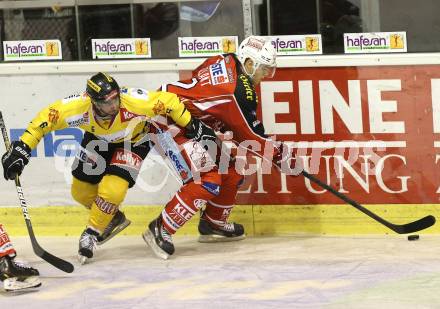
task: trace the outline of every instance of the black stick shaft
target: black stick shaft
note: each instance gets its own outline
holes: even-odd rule
[[[432,216],[428,216],[420,219],[414,222],[409,223],[404,225],[399,225],[393,224],[387,221],[358,203],[347,196],[339,192],[335,189],[320,180],[307,172],[303,170],[301,173],[305,177],[309,179],[323,188],[329,191],[336,196],[342,200],[370,217],[380,223],[399,234],[403,234],[415,232],[427,228],[435,223],[435,218]]]
[[[73,265],[68,262],[57,257],[44,250],[39,244],[36,239],[33,229],[27,205],[21,185],[20,180],[18,175],[16,175],[15,182],[17,193],[24,218],[33,249],[35,254],[57,268],[65,272],[71,273],[74,269]],[[11,145],[7,131],[1,111],[0,112],[0,127],[2,134],[5,146],[8,151]]]

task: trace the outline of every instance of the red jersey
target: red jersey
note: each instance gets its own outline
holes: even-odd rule
[[[226,54],[217,56],[210,57],[192,72],[192,78],[187,80],[180,81],[162,85],[162,91],[166,91],[177,94],[186,107],[194,117],[199,118],[216,130],[220,129],[233,132],[233,139],[239,143],[248,140],[253,140],[258,142],[261,146],[261,155],[265,147],[265,143],[269,141],[264,132],[264,128],[261,122],[257,119],[256,114],[258,99],[255,89],[252,82],[247,75],[243,72],[241,64],[234,54]]]

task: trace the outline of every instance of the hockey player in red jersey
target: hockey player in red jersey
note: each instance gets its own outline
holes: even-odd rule
[[[191,79],[163,85],[161,90],[176,93],[193,116],[201,119],[204,123],[218,131],[232,131],[234,140],[238,142],[251,141],[258,144],[262,155],[268,144],[275,153],[275,157],[280,156],[273,143],[265,134],[263,125],[256,117],[258,99],[255,89],[262,79],[273,77],[276,67],[276,53],[269,39],[252,36],[245,39],[240,45],[237,55],[230,53],[209,58],[193,71]],[[183,157],[192,170],[201,170],[201,178],[199,182],[184,180],[184,185],[167,204],[159,217],[151,222],[143,235],[145,240],[159,257],[166,258],[175,252],[171,236],[181,227],[199,210],[206,205],[199,222],[200,242],[240,240],[245,237],[243,225],[227,221],[234,204],[238,188],[243,181],[243,176],[238,173],[233,164],[224,172],[219,173],[218,158],[212,158],[200,144],[192,141],[180,132],[173,139],[179,144]]]
[[[14,291],[37,287],[41,286],[41,282],[39,278],[39,271],[15,260],[17,253],[13,246],[5,229],[1,223],[0,225],[0,279],[3,283],[4,289],[7,291]]]

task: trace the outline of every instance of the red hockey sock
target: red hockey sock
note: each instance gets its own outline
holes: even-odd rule
[[[171,234],[173,234],[197,213],[200,208],[205,205],[208,200],[212,199],[215,195],[206,189],[206,184],[210,185],[207,187],[214,192],[216,190],[214,187],[219,185],[212,183],[202,182],[202,184],[198,184],[191,182],[182,187],[165,207],[161,214],[165,229]]]
[[[203,214],[203,218],[207,220],[215,225],[220,226],[222,226],[227,223],[228,219],[233,207],[233,205],[223,205],[217,204],[211,201],[209,201],[206,206],[206,208]]]
[[[0,257],[2,257],[8,255],[12,257],[16,256],[16,252],[13,246],[5,229],[1,223],[0,226]]]
[[[235,203],[237,192],[239,187],[243,180],[243,176],[237,173],[234,167],[232,166],[228,168],[228,173],[221,175],[222,179],[222,184],[220,192],[218,195],[207,203],[206,208],[203,215],[203,218],[218,226],[224,226],[227,222],[230,214]]]

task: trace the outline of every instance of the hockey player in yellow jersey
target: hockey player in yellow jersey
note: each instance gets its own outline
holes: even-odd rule
[[[104,73],[97,73],[87,81],[86,91],[79,95],[74,95],[55,102],[42,110],[32,121],[18,141],[14,141],[2,158],[5,179],[14,180],[16,174],[20,175],[29,160],[31,152],[48,132],[71,127],[78,127],[86,131],[72,168],[73,180],[71,189],[72,197],[81,204],[90,209],[89,221],[80,239],[78,255],[82,264],[92,257],[97,244],[103,243],[131,223],[118,208],[125,198],[128,189],[134,185],[142,163],[150,149],[150,142],[135,144],[148,134],[150,126],[149,118],[159,115],[170,117],[178,126],[182,127],[197,140],[203,136],[214,135],[213,131],[191,115],[175,94],[164,92],[148,91],[138,88],[120,88],[115,79]]]

